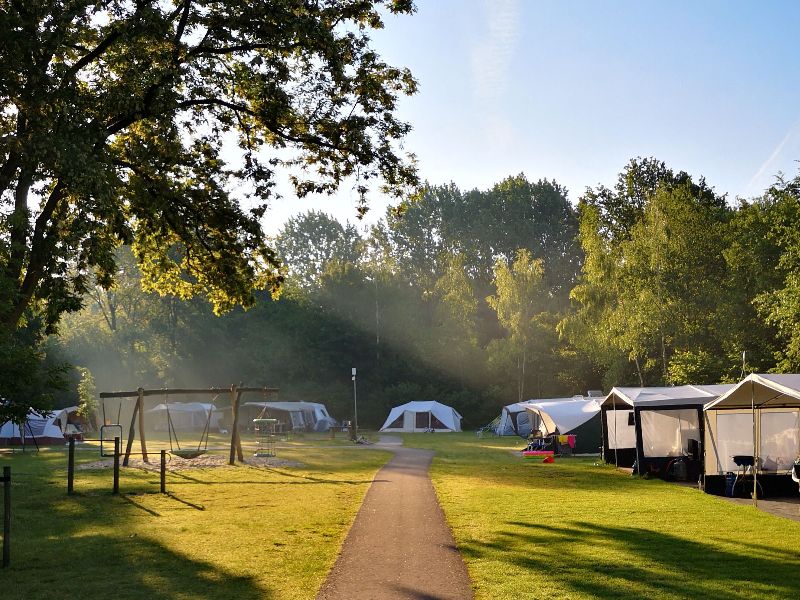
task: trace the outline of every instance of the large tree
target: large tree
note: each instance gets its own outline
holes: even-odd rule
[[[412,159],[399,154],[396,144],[410,128],[394,116],[397,95],[414,93],[416,84],[409,71],[384,64],[370,46],[369,31],[382,27],[381,12],[412,13],[412,0],[91,0],[34,0],[22,2],[0,1],[0,326],[9,334],[26,320],[26,310],[35,305],[50,328],[64,312],[79,308],[94,270],[102,286],[113,284],[115,247],[130,242],[140,262],[145,286],[184,297],[206,293],[218,310],[252,302],[254,288],[276,289],[280,282],[275,255],[265,243],[260,224],[279,172],[288,173],[297,195],[331,191],[352,176],[363,196],[373,180],[397,195],[417,178]],[[242,159],[225,164],[222,148],[235,141]],[[231,191],[235,188],[253,196],[246,209]]]

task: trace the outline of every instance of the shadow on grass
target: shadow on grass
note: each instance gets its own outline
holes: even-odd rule
[[[176,598],[190,598],[198,600],[216,600],[222,598],[242,600],[271,599],[276,597],[274,593],[252,578],[223,570],[208,562],[174,552],[156,541],[141,537],[123,539],[106,535],[79,536],[69,544],[64,543],[58,554],[58,563],[44,569],[39,561],[35,578],[28,577],[26,568],[12,568],[5,573],[3,600],[25,600],[36,598],[84,599],[88,597],[125,599],[132,598],[147,598],[151,600],[170,600]],[[86,560],[87,553],[95,555],[97,562]],[[24,559],[20,555],[15,562],[20,562]]]
[[[800,556],[797,552],[757,545],[749,545],[743,538],[740,552],[725,549],[711,543],[692,541],[642,527],[609,526],[577,521],[558,527],[514,521],[506,523],[514,530],[501,532],[491,541],[466,543],[461,549],[464,554],[475,559],[499,560],[526,570],[537,571],[562,593],[602,598],[640,599],[644,597],[711,598],[733,599],[766,597],[779,598],[797,598],[800,594]]]

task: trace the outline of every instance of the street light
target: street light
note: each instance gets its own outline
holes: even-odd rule
[[[354,396],[354,439],[357,440],[358,438],[358,431],[357,408],[357,400],[356,377],[357,370],[353,366],[352,371],[353,390]]]

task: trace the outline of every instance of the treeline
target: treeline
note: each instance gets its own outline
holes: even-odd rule
[[[470,427],[490,420],[502,405],[525,398],[565,396],[614,385],[709,383],[736,379],[743,370],[795,370],[800,362],[800,180],[778,181],[763,197],[732,205],[705,183],[650,158],[630,161],[612,188],[589,188],[574,207],[557,182],[510,177],[487,191],[461,191],[454,185],[428,185],[366,233],[315,211],[290,219],[273,242],[287,269],[285,286],[278,299],[262,293],[255,308],[215,317],[207,301],[149,294],[141,290],[139,271],[128,248],[119,249],[119,282],[111,291],[95,286],[82,311],[65,317],[48,354],[90,369],[99,389],[235,383],[279,386],[282,398],[325,402],[338,418],[350,417],[352,400],[351,367],[358,367],[359,418],[367,425],[379,425],[390,406],[413,399],[436,399],[456,406]]]

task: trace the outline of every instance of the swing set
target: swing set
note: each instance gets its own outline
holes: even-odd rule
[[[122,439],[123,428],[121,420],[123,402],[132,398],[136,399],[131,418],[123,462],[123,466],[128,466],[138,426],[142,460],[149,463],[144,425],[144,397],[162,395],[165,401],[170,449],[170,454],[185,459],[196,458],[208,452],[208,437],[213,409],[209,407],[203,432],[196,447],[181,447],[169,407],[169,396],[178,395],[213,395],[215,401],[221,394],[230,393],[232,413],[229,464],[234,465],[236,461],[244,462],[239,429],[239,407],[241,398],[244,393],[258,393],[266,397],[278,392],[278,388],[258,387],[248,387],[232,385],[229,389],[223,388],[203,388],[197,389],[167,388],[147,390],[140,387],[136,391],[102,392],[99,395],[102,404],[103,424],[100,428],[100,456],[114,456],[104,451],[104,443],[113,442],[115,437]],[[108,418],[106,410],[106,402],[114,399],[118,401],[115,422]]]

